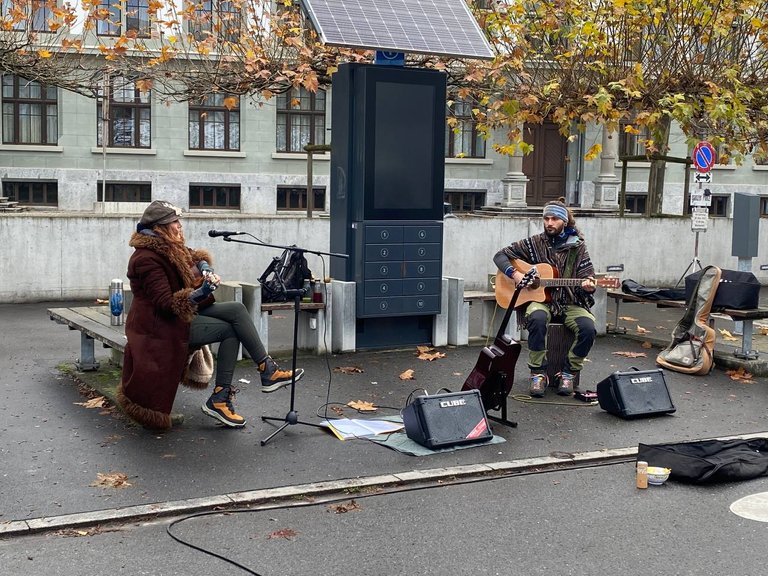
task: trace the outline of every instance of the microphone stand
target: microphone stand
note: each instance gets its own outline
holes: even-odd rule
[[[298,413],[295,409],[295,398],[297,351],[297,337],[301,298],[305,295],[305,289],[287,289],[280,280],[282,292],[286,297],[293,298],[294,306],[292,363],[292,373],[290,403],[289,411],[283,418],[267,416],[262,416],[262,421],[276,421],[284,423],[267,437],[260,442],[261,446],[265,445],[273,438],[289,426],[299,424],[321,428],[325,428],[322,425],[299,420]],[[334,257],[348,258],[348,254],[315,251],[294,246],[277,245],[230,238],[228,234],[222,237],[227,242],[235,242],[260,246],[277,248],[294,252],[307,253],[318,255],[326,255]]]

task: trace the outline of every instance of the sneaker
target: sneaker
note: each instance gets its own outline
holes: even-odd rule
[[[216,419],[223,424],[230,427],[239,428],[243,427],[246,423],[244,418],[236,413],[232,403],[234,397],[238,390],[234,390],[230,387],[226,387],[216,386],[213,393],[201,408],[204,413]]]
[[[557,375],[558,381],[557,394],[563,396],[569,396],[573,394],[574,390],[574,386],[575,376],[569,372],[563,371]]]
[[[547,375],[542,373],[531,374],[530,382],[529,395],[532,397],[539,398],[544,397],[545,393],[548,383]]]
[[[290,384],[293,379],[293,371],[289,370],[281,370],[275,361],[269,355],[265,360],[258,364],[258,369],[261,374],[261,391],[266,393],[275,391]],[[297,382],[304,374],[304,369],[296,369],[295,378]]]

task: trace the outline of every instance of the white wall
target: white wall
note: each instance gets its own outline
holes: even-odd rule
[[[0,249],[3,255],[0,273],[0,303],[105,297],[111,278],[123,277],[132,250],[127,243],[138,219],[138,215],[80,213],[12,213],[0,215]],[[592,258],[598,271],[604,271],[608,265],[624,264],[624,272],[617,275],[651,286],[674,286],[694,257],[695,233],[691,231],[688,217],[654,219],[607,217],[580,217],[577,222],[586,236]],[[282,245],[291,244],[318,251],[329,251],[329,218],[293,216],[250,217],[202,214],[185,216],[184,228],[189,246],[210,249],[214,253],[216,271],[226,280],[256,281],[273,257],[280,253],[280,249],[247,245],[208,237],[207,232],[211,228],[248,231],[265,243]],[[465,278],[465,289],[484,289],[488,273],[496,272],[491,259],[499,247],[541,230],[541,218],[463,216],[445,219],[443,275]],[[699,234],[699,259],[704,266],[711,264],[732,269],[738,268],[737,258],[731,255],[732,219],[709,219],[709,230]],[[768,264],[768,228],[763,218],[760,223],[760,254],[752,261],[752,270],[763,284],[768,284],[768,271],[759,269],[761,264]],[[326,276],[329,269],[328,256],[323,269],[321,258],[308,254],[309,265],[316,276]],[[248,235],[232,238],[249,240]]]

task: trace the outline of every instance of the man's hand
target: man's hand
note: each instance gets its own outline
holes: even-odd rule
[[[589,293],[594,293],[596,289],[596,283],[594,277],[588,277],[582,281],[581,287],[585,291]]]

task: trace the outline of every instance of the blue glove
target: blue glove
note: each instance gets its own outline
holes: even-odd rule
[[[513,266],[509,265],[504,271],[504,273],[507,277],[512,278],[515,271],[515,269]]]
[[[213,292],[214,288],[206,281],[204,281],[200,288],[198,288],[190,293],[190,300],[195,303],[201,303]]]
[[[207,261],[203,260],[202,260],[198,262],[197,267],[199,271],[203,274],[207,272],[213,273],[214,269],[209,265]]]

